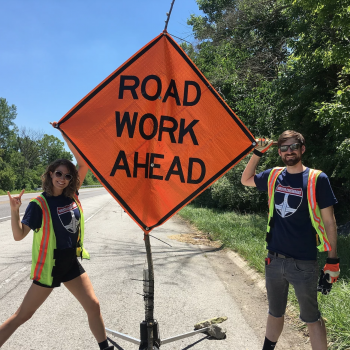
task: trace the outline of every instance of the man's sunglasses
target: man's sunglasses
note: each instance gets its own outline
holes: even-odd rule
[[[63,175],[64,177],[64,179],[70,181],[72,179],[72,175],[70,174],[64,174],[60,171],[55,171],[54,173],[56,177],[61,178],[62,178]]]
[[[302,146],[301,145],[300,143],[293,143],[295,144],[288,145],[284,145],[280,146],[280,148],[281,152],[285,152],[289,150],[288,149],[289,147],[291,151],[293,151],[298,149]]]

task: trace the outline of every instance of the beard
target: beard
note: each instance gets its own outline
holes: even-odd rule
[[[300,162],[301,160],[301,156],[300,154],[292,153],[293,154],[284,155],[286,156],[282,157],[282,161],[283,161],[285,165],[289,166],[293,166]],[[294,156],[294,158],[291,158],[287,160],[287,156]]]

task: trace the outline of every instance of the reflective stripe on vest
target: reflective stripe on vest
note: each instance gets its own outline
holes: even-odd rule
[[[312,220],[313,225],[322,241],[320,243],[322,250],[320,251],[330,251],[331,249],[330,243],[329,243],[324,226],[316,200],[316,185],[317,179],[321,172],[320,170],[310,169],[308,181],[308,198],[310,215]]]
[[[41,205],[43,216],[43,223],[42,225],[43,233],[41,241],[38,259],[35,266],[34,275],[33,279],[38,281],[41,277],[42,270],[44,265],[47,253],[48,244],[50,236],[50,216],[49,209],[48,209],[46,201],[40,196],[35,199],[41,203]]]
[[[269,176],[268,183],[268,204],[270,208],[270,203],[272,197],[273,199],[274,190],[274,186],[279,175],[283,170],[285,168],[279,167],[273,168]]]
[[[317,244],[317,247],[320,252],[331,251],[331,247],[328,239],[321,216],[319,207],[316,201],[316,185],[317,179],[321,172],[320,170],[310,169],[309,168],[309,172],[307,190],[307,195],[308,205],[312,226],[315,228],[320,244]],[[274,205],[274,199],[275,185],[278,177],[285,168],[276,167],[271,170],[268,180],[269,213],[268,219],[267,232],[269,232],[270,228],[269,224],[272,217],[273,217]]]
[[[74,198],[76,202],[79,206],[81,211],[83,211],[82,205],[81,204],[79,200],[77,195],[75,193]]]
[[[44,195],[41,195],[31,200],[41,208],[42,214],[42,223],[40,228],[34,232],[33,236],[32,257],[31,273],[30,278],[48,286],[52,284],[53,279],[52,274],[52,270],[55,261],[53,257],[56,246],[56,238],[53,229],[50,211]]]
[[[85,225],[84,218],[83,209],[81,204],[79,200],[77,195],[74,195],[74,199],[80,211],[81,218],[80,223],[80,227],[79,232],[78,241],[80,245],[76,250],[76,255],[77,257],[81,257],[83,259],[90,259],[90,255],[87,251],[83,246],[84,236],[84,231],[85,233],[84,226]]]

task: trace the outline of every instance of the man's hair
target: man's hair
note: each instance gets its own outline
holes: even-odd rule
[[[53,186],[51,177],[50,172],[54,173],[57,168],[61,165],[63,165],[67,167],[72,178],[69,182],[68,186],[63,190],[63,195],[67,197],[73,198],[74,195],[77,191],[80,186],[80,181],[78,176],[78,172],[74,164],[70,161],[66,159],[58,159],[50,164],[47,168],[45,172],[41,177],[42,181],[42,186],[43,190],[50,196],[54,195],[53,194]]]
[[[278,141],[278,147],[280,147],[282,143],[292,138],[295,138],[301,145],[305,145],[305,140],[302,134],[293,130],[286,130],[279,136]]]

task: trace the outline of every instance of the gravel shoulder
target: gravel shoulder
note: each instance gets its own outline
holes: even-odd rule
[[[261,341],[262,345],[265,335],[265,327],[268,308],[268,304],[266,295],[264,277],[256,272],[248,266],[247,262],[236,253],[230,250],[221,248],[221,242],[215,241],[211,241],[206,234],[199,231],[193,227],[186,231],[190,233],[184,233],[167,237],[190,244],[198,245],[201,249],[205,250],[205,255],[214,271],[223,283],[227,292],[236,302],[239,307],[242,314],[249,325]],[[302,323],[298,321],[297,316],[290,310],[286,313],[284,329],[276,347],[281,350],[311,350],[311,346],[309,340],[306,330],[299,330]],[[190,225],[177,215],[173,219],[180,225]],[[213,248],[208,251],[208,247]]]

